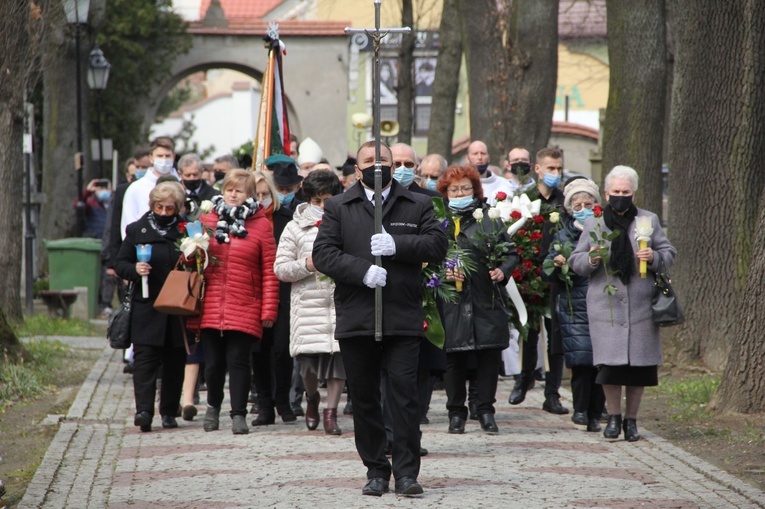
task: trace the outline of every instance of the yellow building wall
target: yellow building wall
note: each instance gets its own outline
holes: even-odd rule
[[[351,20],[353,28],[375,27],[375,9],[373,0],[318,0],[317,5],[317,20]],[[413,5],[415,28],[421,30],[437,29],[439,27],[442,7],[442,0],[413,0]],[[401,0],[382,0],[380,9],[381,27],[401,27]]]
[[[556,110],[563,110],[565,106],[565,95],[569,95],[569,110],[596,110],[606,107],[608,98],[609,86],[609,68],[606,62],[592,55],[579,52],[572,51],[564,44],[560,44],[558,48],[558,87],[556,97]]]

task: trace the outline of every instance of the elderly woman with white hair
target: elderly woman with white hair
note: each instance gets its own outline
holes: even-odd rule
[[[605,178],[605,195],[608,201],[601,216],[587,220],[575,251],[570,255],[569,264],[577,274],[590,277],[587,298],[588,319],[593,350],[593,363],[600,368],[596,380],[603,387],[609,419],[603,435],[607,438],[616,439],[623,428],[626,441],[640,440],[636,422],[640,403],[645,387],[658,385],[658,366],[663,360],[658,326],[652,320],[653,273],[669,269],[677,252],[668,240],[656,214],[636,207],[632,201],[638,189],[638,176],[634,169],[626,166],[615,166]],[[651,225],[649,247],[640,248],[636,239],[637,221],[640,217]],[[601,246],[592,238],[591,233],[601,240],[605,234],[617,231],[618,235],[610,241],[603,241],[609,252],[605,259],[598,255]],[[648,275],[641,278],[638,269],[640,261],[646,262]],[[626,402],[623,420],[621,411],[622,387],[625,386]],[[609,282],[617,288],[613,296],[603,290]]]
[[[565,214],[561,214],[558,231],[553,235],[547,259],[552,261],[553,271],[548,277],[556,290],[553,294],[558,296],[553,305],[553,321],[560,336],[560,342],[566,365],[571,371],[571,382],[574,411],[571,419],[575,424],[586,425],[589,432],[601,432],[600,419],[604,409],[605,398],[601,386],[596,383],[597,368],[593,364],[592,342],[590,336],[586,301],[589,278],[566,269],[568,262],[566,257],[577,244],[581,236],[585,221],[594,215],[593,209],[600,204],[599,187],[592,181],[583,177],[575,177],[568,181],[564,189],[564,206]],[[568,276],[571,286],[567,288],[561,276],[564,271]]]

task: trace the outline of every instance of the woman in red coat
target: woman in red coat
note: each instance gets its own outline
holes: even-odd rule
[[[228,171],[221,187],[222,195],[213,198],[214,210],[200,218],[204,225],[215,230],[214,237],[210,242],[209,252],[217,261],[209,265],[205,271],[206,285],[200,324],[205,357],[208,406],[203,425],[205,431],[219,430],[219,416],[223,400],[225,376],[228,369],[231,406],[232,430],[234,434],[247,434],[249,430],[246,423],[247,405],[251,381],[250,354],[252,342],[261,340],[264,327],[271,328],[277,317],[279,283],[273,271],[276,248],[271,224],[256,201],[256,182],[251,172],[237,169]]]

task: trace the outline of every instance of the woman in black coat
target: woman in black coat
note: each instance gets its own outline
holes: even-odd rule
[[[466,275],[458,270],[447,270],[447,279],[463,282],[457,303],[444,303],[445,350],[447,355],[447,370],[444,377],[450,421],[449,433],[463,434],[468,411],[465,405],[468,361],[473,355],[476,361],[477,413],[483,430],[495,434],[498,430],[494,417],[494,405],[502,351],[509,346],[509,298],[505,285],[512,280],[512,272],[520,259],[501,220],[490,218],[488,205],[484,203],[479,174],[474,167],[450,167],[438,181],[437,189],[449,199],[449,207],[453,214],[455,229],[459,220],[459,232],[455,233],[458,246],[469,251],[469,255],[476,266],[476,271]],[[496,241],[507,243],[508,251],[494,266],[486,266],[485,249],[480,240],[480,231],[491,235],[501,232]]]
[[[162,381],[160,393],[160,412],[163,428],[174,428],[178,426],[176,419],[180,401],[186,356],[179,318],[156,311],[153,305],[169,273],[175,266],[180,256],[176,241],[181,235],[178,226],[180,219],[179,215],[185,199],[185,193],[181,184],[176,182],[161,182],[150,192],[150,210],[137,221],[127,226],[126,234],[115,263],[115,270],[120,278],[134,282],[130,334],[134,349],[134,364],[133,379],[136,407],[134,422],[144,432],[151,431],[157,378],[161,365],[162,369]],[[136,245],[151,244],[151,257],[148,263],[137,262]],[[148,276],[148,298],[142,297],[141,276]]]
[[[596,432],[602,430],[599,421],[605,405],[605,397],[601,386],[595,382],[597,369],[593,364],[592,345],[590,337],[586,300],[589,277],[576,275],[572,270],[567,270],[573,286],[567,291],[565,283],[559,278],[561,269],[568,261],[560,251],[568,242],[571,249],[575,248],[581,235],[584,221],[593,214],[592,208],[600,202],[599,189],[595,183],[587,179],[576,179],[567,184],[564,190],[564,208],[567,213],[560,216],[560,228],[553,237],[547,259],[553,260],[555,271],[550,275],[551,283],[558,288],[556,302],[553,310],[556,314],[566,365],[571,371],[571,382],[574,410],[572,417],[574,423],[587,426],[587,431]]]

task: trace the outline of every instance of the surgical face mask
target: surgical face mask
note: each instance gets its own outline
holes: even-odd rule
[[[551,189],[556,188],[559,184],[561,179],[560,176],[554,173],[545,173],[543,178],[543,182],[547,187]]]
[[[194,191],[200,188],[201,184],[201,180],[197,179],[195,180],[183,180],[183,183],[187,190]]]
[[[530,172],[530,164],[525,162],[518,162],[511,164],[510,169],[511,173],[515,175],[520,177],[525,176]]]
[[[435,180],[428,178],[426,182],[426,188],[429,190],[433,191],[437,191],[437,180]]]
[[[270,197],[268,198],[264,198],[264,199],[260,201],[260,205],[265,209],[269,208],[269,205],[270,207],[272,203],[272,199]]]
[[[221,181],[225,178],[226,172],[220,171],[215,171],[214,173],[215,181],[217,182]]]
[[[366,168],[362,169],[362,182],[366,187],[370,189],[374,189],[374,173],[375,169],[374,165],[373,165]],[[382,176],[382,189],[386,188],[389,184],[391,180],[391,166],[381,166]]]
[[[394,170],[393,174],[393,178],[397,180],[402,186],[407,187],[411,184],[414,179],[414,169],[407,168],[402,165]]]
[[[134,179],[137,180],[141,178],[146,174],[147,170],[148,169],[138,169],[134,174]]]
[[[153,168],[161,175],[166,175],[172,172],[173,166],[173,158],[162,158],[156,157],[158,158],[154,158]]]
[[[609,204],[614,211],[618,213],[622,213],[628,210],[632,204],[633,200],[633,195],[627,196],[609,196]]]
[[[578,222],[583,224],[587,218],[592,217],[594,213],[593,213],[592,209],[582,208],[581,210],[573,212],[573,216]]]
[[[310,209],[313,215],[320,218],[322,217],[324,213],[324,209],[323,207],[311,204]]]
[[[474,200],[473,195],[469,195],[471,196],[466,196],[454,198],[449,199],[449,208],[456,210],[463,210],[469,206]]]
[[[111,196],[111,191],[109,190],[100,190],[96,192],[96,197],[98,201],[102,203],[105,202],[109,200]]]
[[[487,163],[488,164],[481,165],[477,165],[476,167],[479,173],[482,177],[486,174],[487,170],[488,170],[489,164]]]
[[[294,192],[291,192],[287,194],[276,193],[278,194],[278,198],[281,205],[289,206],[292,202],[294,198],[295,194]]]

